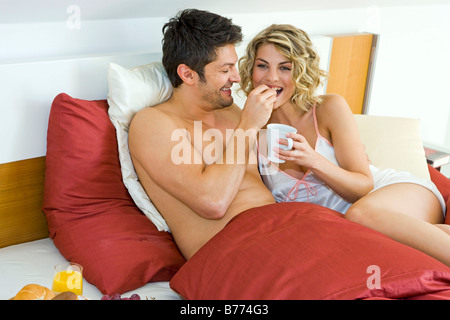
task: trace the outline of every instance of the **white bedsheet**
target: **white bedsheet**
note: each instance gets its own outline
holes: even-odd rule
[[[53,266],[58,263],[66,260],[59,252],[49,237],[45,239],[39,240],[11,246],[0,249],[0,299],[5,300],[14,296],[23,286],[33,283],[52,288]],[[179,300],[182,298],[169,287],[169,282],[153,282],[137,289],[121,295],[127,297],[134,293],[140,294],[141,299],[172,300]],[[95,286],[89,283],[84,278],[83,289],[83,296],[88,299],[100,299],[103,295]]]

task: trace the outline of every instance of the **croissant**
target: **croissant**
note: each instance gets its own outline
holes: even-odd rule
[[[55,294],[49,289],[43,286],[35,284],[29,284],[25,286],[16,294],[16,296],[12,299],[15,300],[50,300],[54,298]]]

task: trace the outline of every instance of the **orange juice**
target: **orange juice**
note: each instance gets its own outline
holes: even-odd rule
[[[53,280],[52,290],[56,293],[64,292],[66,291],[70,291],[78,295],[82,295],[82,288],[83,284],[82,273],[78,271],[70,270],[63,270],[56,273]]]

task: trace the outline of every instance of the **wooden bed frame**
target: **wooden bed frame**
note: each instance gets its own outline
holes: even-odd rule
[[[0,248],[12,245],[44,238],[48,237],[48,233],[46,219],[41,207],[43,198],[45,171],[45,156],[35,158],[0,164]]]

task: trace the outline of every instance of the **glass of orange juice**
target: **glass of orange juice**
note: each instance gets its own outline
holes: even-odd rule
[[[52,287],[52,292],[59,293],[69,291],[73,292],[77,295],[82,295],[83,285],[83,270],[82,266],[76,263],[70,262],[66,262],[55,265],[54,270],[54,275]]]

